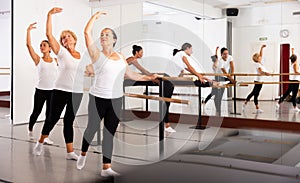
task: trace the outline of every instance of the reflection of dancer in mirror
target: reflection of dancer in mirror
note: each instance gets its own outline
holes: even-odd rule
[[[260,53],[255,53],[252,57],[253,61],[255,62],[256,74],[258,74],[255,79],[254,82],[263,82],[263,78],[262,75],[266,75],[269,76],[270,74],[266,69],[262,63],[263,57],[263,51],[266,46],[267,45],[262,45],[260,49]],[[254,95],[254,102],[256,109],[256,113],[261,113],[264,111],[260,109],[258,103],[258,97],[260,92],[262,88],[262,84],[255,84],[253,89],[252,91],[247,97],[242,107],[242,111],[244,112],[247,105],[247,104]]]
[[[143,48],[141,46],[133,45],[133,47],[131,48],[133,48],[132,52],[133,56],[127,58],[126,60],[128,64],[128,65],[132,65],[138,69],[141,73],[149,76],[153,74],[151,73],[141,65],[138,63],[138,59],[141,59],[143,56]]]
[[[176,49],[173,50],[172,64],[168,65],[166,69],[166,72],[167,76],[176,77],[181,76],[185,69],[194,75],[198,77],[198,81],[195,81],[195,85],[199,87],[209,87],[212,83],[211,84],[212,81],[206,77],[197,72],[194,68],[190,63],[191,56],[193,52],[192,45],[189,43],[184,43],[181,48],[180,50]],[[171,133],[176,132],[171,126],[169,122],[169,113],[170,103],[166,101],[166,113],[164,117],[165,127],[165,131]],[[171,98],[173,94],[174,89],[174,85],[169,81],[165,81],[164,84],[164,97],[166,97]]]
[[[36,29],[36,23],[31,23],[27,29],[27,34],[26,43],[29,53],[37,68],[38,72],[38,81],[35,92],[34,97],[34,104],[33,111],[30,117],[28,133],[31,140],[33,139],[33,128],[37,120],[37,119],[41,112],[44,104],[46,101],[46,111],[45,116],[49,116],[50,105],[50,101],[55,81],[56,80],[58,67],[57,66],[57,60],[50,56],[51,50],[50,44],[47,40],[43,40],[40,44],[40,50],[43,56],[41,57],[35,52],[31,44],[31,30]],[[44,143],[53,144],[53,142],[48,138],[44,139]]]
[[[87,127],[84,133],[81,151],[82,151],[77,163],[77,168],[81,169],[85,166],[86,156],[89,146],[96,132],[100,127],[100,122],[104,117],[103,141],[102,146],[103,160],[103,168],[100,174],[104,177],[116,176],[120,174],[111,169],[111,164],[114,136],[118,126],[122,103],[124,77],[133,80],[144,81],[155,80],[158,75],[145,76],[147,75],[141,75],[132,71],[129,67],[123,55],[114,51],[114,47],[117,40],[117,35],[111,28],[105,28],[101,31],[100,38],[100,42],[102,49],[97,48],[93,41],[92,30],[95,22],[101,15],[105,15],[107,13],[97,12],[91,17],[84,30],[86,46],[92,62],[87,68],[86,74],[91,75],[95,75],[95,80],[90,90],[89,109],[96,107],[90,105],[96,105],[97,112],[99,116],[98,120],[89,119]]]
[[[66,30],[61,33],[60,40],[60,45],[55,38],[52,33],[52,15],[58,13],[62,12],[62,8],[54,8],[49,11],[47,16],[46,31],[46,35],[49,41],[53,51],[57,55],[59,67],[59,72],[58,77],[55,84],[55,88],[52,95],[51,101],[50,114],[46,118],[45,123],[43,127],[42,134],[34,149],[34,154],[40,155],[43,149],[42,144],[54,127],[59,120],[62,112],[66,106],[63,122],[63,132],[67,150],[66,158],[72,160],[77,160],[78,156],[74,153],[73,144],[73,123],[81,102],[83,91],[83,81],[81,81],[76,77],[78,70],[80,70],[79,66],[81,55],[75,48],[77,42],[77,38],[75,34],[70,30]],[[83,76],[83,71],[82,72],[82,78]]]
[[[213,58],[212,56],[213,62],[213,70],[215,74],[222,74],[227,75],[229,76],[215,76],[215,80],[218,81],[230,81],[230,83],[235,83],[234,79],[229,75],[228,74],[230,74],[234,73],[234,63],[233,58],[229,53],[228,49],[226,48],[222,48],[221,51],[221,57],[222,58],[218,59],[218,51],[219,47],[217,47],[215,52],[215,56]],[[215,96],[214,100],[216,111],[216,116],[222,115],[221,114],[221,106],[222,102],[223,94],[225,90],[224,88],[212,88],[211,92],[202,103],[205,104],[210,100],[212,96]]]
[[[297,106],[296,103],[296,98],[298,91],[299,87],[299,83],[290,83],[289,82],[287,91],[284,93],[282,97],[280,97],[279,101],[276,105],[276,112],[280,111],[279,110],[280,105],[288,95],[292,92],[292,96],[291,101],[293,105],[294,108],[293,109],[294,112],[299,112],[300,110]],[[297,62],[297,57],[294,53],[294,48],[292,48],[292,54],[290,58],[291,62],[290,68],[289,69],[289,73],[292,74],[300,74],[299,69],[298,60]],[[294,82],[299,82],[300,80],[300,75],[290,75],[289,77],[289,81]]]

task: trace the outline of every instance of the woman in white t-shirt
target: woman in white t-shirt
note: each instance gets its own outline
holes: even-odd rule
[[[44,104],[46,101],[46,111],[45,115],[48,116],[50,109],[50,105],[51,97],[57,75],[58,67],[57,60],[50,55],[51,51],[50,43],[46,40],[43,40],[40,44],[40,50],[43,56],[41,57],[35,52],[31,44],[31,37],[30,32],[37,27],[35,27],[36,23],[31,23],[27,29],[26,45],[28,49],[29,53],[37,68],[38,72],[38,82],[36,86],[34,97],[34,104],[33,111],[30,117],[29,124],[28,132],[30,139],[33,139],[33,128],[35,124],[37,119],[41,112]],[[54,144],[48,137],[43,141],[48,144]]]
[[[225,75],[234,73],[234,63],[233,58],[230,54],[229,56],[229,52],[227,48],[222,48],[220,52],[221,53],[221,57],[222,58],[218,59],[218,51],[219,47],[217,47],[216,50],[215,58],[217,59],[213,64],[213,70],[215,74],[223,74]],[[210,100],[212,96],[215,96],[214,100],[216,111],[216,116],[222,115],[221,114],[221,105],[223,96],[225,89],[226,88],[212,88],[212,90],[211,92],[202,103],[205,104]],[[226,81],[230,81],[230,84],[235,83],[234,79],[229,75],[230,76],[216,76],[215,79],[217,81],[222,81],[222,82]]]
[[[266,46],[267,45],[262,45],[260,51],[260,53],[255,53],[252,58],[255,63],[256,73],[258,75],[254,81],[255,82],[263,82],[263,78],[262,75],[270,75],[270,73],[266,71],[266,70],[262,63],[263,51],[263,50]],[[254,103],[256,107],[256,113],[261,113],[264,111],[260,109],[258,103],[258,97],[262,87],[262,84],[255,84],[255,85],[252,91],[247,97],[242,107],[242,111],[244,111],[247,104],[254,95]]]
[[[142,47],[137,45],[133,45],[132,48],[133,49],[132,52],[133,56],[127,58],[126,60],[129,66],[131,65],[133,66],[141,72],[141,73],[149,76],[153,74],[151,73],[141,65],[138,63],[138,59],[141,59],[143,56],[143,49]]]
[[[193,49],[191,44],[189,43],[185,43],[182,45],[180,50],[176,49],[173,50],[172,64],[169,64],[165,70],[167,76],[176,77],[177,77],[181,76],[185,69],[186,70],[188,71],[199,78],[195,81],[194,84],[199,87],[208,87],[212,85],[213,84],[211,80],[197,72],[192,66],[189,60],[192,58],[190,58],[193,53]],[[165,131],[171,133],[176,132],[171,126],[169,122],[169,111],[170,103],[166,101],[166,112],[164,117],[165,127]],[[173,94],[174,89],[174,85],[169,81],[165,81],[164,86],[164,97],[171,98]]]
[[[143,81],[147,81],[156,79],[158,75],[153,75],[149,76],[136,73],[131,70],[122,54],[114,51],[114,47],[117,40],[117,34],[110,28],[105,28],[101,31],[100,38],[100,42],[102,49],[101,51],[94,43],[92,32],[95,20],[106,13],[97,12],[91,17],[86,26],[84,31],[86,44],[92,64],[87,67],[87,75],[95,75],[95,80],[90,90],[89,101],[89,109],[95,109],[96,106],[98,117],[96,120],[88,119],[88,124],[85,130],[82,142],[81,154],[77,162],[77,168],[81,169],[85,166],[86,156],[89,146],[95,134],[100,127],[101,119],[104,119],[104,123],[102,147],[103,161],[101,176],[105,177],[116,176],[120,174],[111,169],[111,162],[112,156],[114,135],[118,127],[123,95],[123,87],[124,77],[134,80]],[[89,110],[90,113],[94,111]]]
[[[71,160],[77,160],[78,156],[74,153],[73,144],[73,140],[74,132],[73,125],[75,117],[80,105],[83,93],[83,81],[84,69],[80,68],[81,55],[76,49],[77,37],[73,32],[69,30],[65,30],[61,33],[60,40],[60,45],[55,38],[52,33],[52,15],[58,13],[62,12],[62,8],[57,8],[55,7],[49,11],[47,16],[46,31],[46,35],[49,41],[53,51],[57,56],[59,67],[59,71],[58,75],[52,95],[51,101],[50,114],[46,118],[45,123],[43,127],[41,136],[34,149],[34,154],[39,156],[42,152],[43,148],[42,144],[54,127],[59,120],[62,112],[65,107],[65,112],[63,120],[63,132],[66,145],[67,152],[66,159]]]
[[[294,82],[299,82],[297,83],[292,83],[288,84],[288,88],[287,90],[279,100],[277,104],[276,105],[276,112],[280,111],[279,110],[280,105],[288,95],[292,92],[292,96],[291,100],[294,108],[293,107],[294,112],[299,112],[300,110],[297,106],[296,103],[296,98],[298,91],[299,87],[300,75],[290,75],[289,77],[289,81]],[[290,58],[291,62],[291,64],[289,70],[290,74],[300,74],[299,69],[298,61],[297,60],[297,56],[293,53]]]

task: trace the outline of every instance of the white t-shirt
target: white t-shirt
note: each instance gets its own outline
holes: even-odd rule
[[[69,51],[65,48],[61,46],[60,45],[60,49],[57,55],[59,73],[57,79],[55,83],[55,89],[70,92],[79,93],[83,93],[83,89],[84,71],[84,67],[80,65],[80,59],[77,59],[73,57]]]
[[[300,75],[290,75],[289,78],[289,80],[295,80],[300,81]],[[296,63],[294,63],[290,65],[289,73],[290,72],[292,74],[294,74],[295,73],[294,66]]]
[[[222,56],[219,60],[219,62],[220,68],[224,68],[227,73],[229,73],[230,69],[230,62],[233,62],[234,59],[233,58],[230,54],[225,62],[225,60],[223,60]]]
[[[119,98],[123,96],[123,86],[124,78],[127,66],[128,66],[126,60],[124,60],[122,56],[118,54],[120,58],[119,60],[115,60],[109,59],[103,54],[101,54],[101,55],[98,61],[97,61],[93,64],[95,72],[95,79],[93,84],[90,90],[90,94],[100,98],[110,99]]]
[[[50,62],[46,62],[41,58],[37,66],[38,74],[38,81],[36,87],[37,88],[43,90],[53,90],[54,88],[54,87],[58,72],[58,66],[55,60],[53,58],[51,64]]]
[[[181,71],[185,69],[186,67],[185,63],[183,61],[183,57],[186,57],[189,61],[190,57],[183,51],[181,51],[176,54],[176,55],[171,58],[171,62],[172,61],[170,65],[169,64],[165,70],[165,73],[172,77],[178,77],[180,75]]]
[[[256,73],[257,74],[261,74],[259,71],[259,69],[260,67],[263,72],[267,72],[266,68],[264,67],[262,63],[255,62],[254,65],[255,65]],[[263,76],[260,75],[255,77],[255,81],[261,82],[265,81],[263,80]]]

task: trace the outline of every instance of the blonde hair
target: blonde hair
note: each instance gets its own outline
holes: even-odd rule
[[[259,55],[259,53],[256,53],[252,56],[252,60],[255,62],[259,62],[260,53]]]
[[[63,47],[63,42],[62,41],[66,33],[72,34],[70,35],[74,38],[75,42],[75,46],[77,42],[77,37],[75,33],[70,30],[66,30],[62,31],[62,32],[60,36],[60,43]]]

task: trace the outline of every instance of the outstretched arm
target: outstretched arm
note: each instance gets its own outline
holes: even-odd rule
[[[62,8],[55,7],[53,8],[48,12],[46,26],[46,35],[51,47],[52,51],[57,55],[60,49],[60,45],[59,44],[55,38],[52,33],[52,15],[58,13],[62,12]]]
[[[158,77],[156,74],[150,75],[152,76],[142,75],[133,71],[127,66],[125,74],[125,78],[137,81],[153,81]]]
[[[87,24],[84,31],[85,41],[87,49],[92,61],[92,63],[94,63],[98,60],[100,55],[100,51],[96,46],[94,43],[92,35],[92,31],[94,24],[95,20],[100,19],[98,18],[102,15],[104,15],[107,13],[100,12],[96,12],[90,19]]]
[[[38,55],[34,50],[31,44],[31,37],[30,33],[32,29],[36,29],[35,25],[37,24],[36,22],[31,24],[30,24],[28,28],[27,29],[26,44],[28,50],[31,57],[35,64],[35,65],[39,65],[38,64],[40,60],[40,57]]]
[[[293,56],[295,53],[295,49],[294,48],[291,49],[292,51]]]
[[[137,60],[135,60],[131,62],[136,68],[144,74],[149,76],[153,74],[151,73],[147,70],[141,65],[139,64]]]
[[[265,75],[269,76],[271,74],[268,72],[263,71],[261,68],[258,68],[258,70],[261,75]]]
[[[205,83],[205,80],[211,81],[209,78],[205,77],[196,71],[190,64],[188,60],[184,55],[182,58],[182,59],[186,66],[187,66],[186,70],[190,72],[196,76],[198,77],[199,81],[201,81],[201,83]]]

